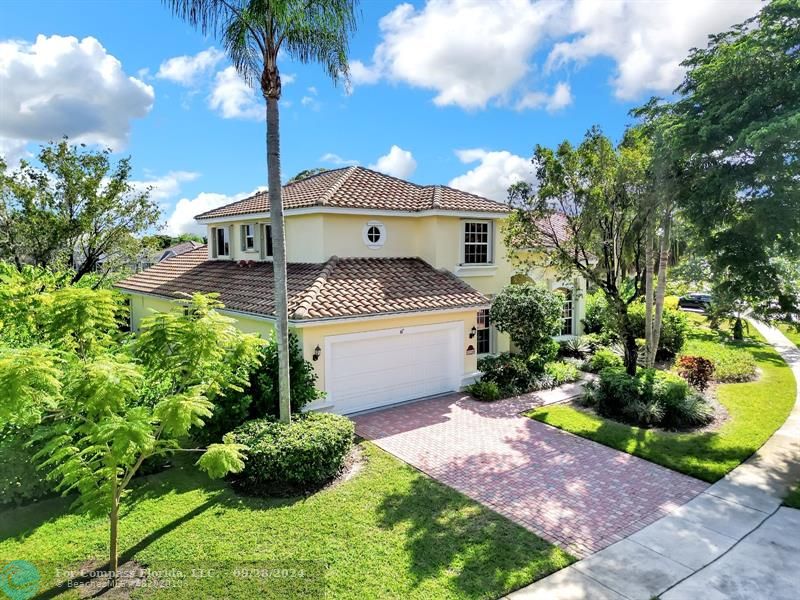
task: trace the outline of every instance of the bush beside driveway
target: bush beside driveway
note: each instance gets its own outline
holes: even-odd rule
[[[712,483],[718,480],[754,453],[786,420],[795,401],[796,387],[791,368],[753,327],[750,332],[751,338],[748,342],[734,344],[700,326],[689,334],[689,348],[693,341],[702,341],[703,345],[715,344],[724,349],[729,345],[746,351],[755,359],[761,377],[751,382],[720,384],[717,389],[717,399],[727,410],[729,419],[718,430],[678,433],[629,426],[567,405],[541,407],[528,413],[533,419]]]

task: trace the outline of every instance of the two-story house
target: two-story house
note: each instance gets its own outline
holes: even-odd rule
[[[583,308],[583,280],[560,281],[544,272],[516,273],[502,243],[500,227],[509,210],[505,205],[445,186],[420,186],[358,166],[328,171],[283,187],[287,252],[290,326],[300,339],[305,357],[313,364],[327,398],[311,407],[349,413],[460,389],[477,377],[477,357],[509,349],[509,339],[492,328],[488,314],[492,297],[514,278],[531,278],[566,294],[562,335],[576,335]],[[228,314],[235,317],[240,329],[268,336],[274,323],[271,227],[267,192],[259,194],[196,216],[208,229],[208,245],[160,263],[117,284],[131,296],[131,319],[134,330],[148,312],[170,310],[168,300],[180,293],[218,292]]]

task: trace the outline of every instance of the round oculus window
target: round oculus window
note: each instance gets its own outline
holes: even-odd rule
[[[386,237],[386,233],[385,226],[379,222],[368,222],[364,227],[362,233],[364,243],[371,249],[378,249],[384,245]]]

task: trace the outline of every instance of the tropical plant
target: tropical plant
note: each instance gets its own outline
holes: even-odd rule
[[[233,320],[218,313],[221,304],[212,297],[198,294],[176,303],[174,311],[155,314],[143,320],[139,337],[132,340],[119,339],[117,298],[111,292],[68,287],[49,294],[47,318],[43,318],[44,344],[0,350],[0,421],[22,428],[38,427],[30,440],[39,447],[33,460],[62,494],[77,493],[76,504],[95,514],[108,514],[110,534],[109,571],[114,585],[118,566],[118,528],[120,508],[129,484],[147,459],[183,449],[177,443],[212,414],[214,398],[225,390],[241,386],[258,357],[261,340],[234,327]],[[228,439],[202,450],[197,465],[214,478],[243,468],[243,448]]]
[[[334,83],[349,74],[348,56],[349,38],[356,28],[356,0],[162,0],[174,13],[205,34],[219,35],[236,70],[247,84],[257,83],[266,102],[266,143],[270,217],[273,245],[274,290],[279,363],[280,419],[287,423],[291,419],[286,256],[280,166],[279,104],[282,88],[278,62],[280,52],[302,63],[319,62]]]

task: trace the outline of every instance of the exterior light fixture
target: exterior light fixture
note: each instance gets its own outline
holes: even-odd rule
[[[475,337],[477,333],[477,329],[474,325],[470,331],[469,338],[471,339]]]
[[[312,354],[313,361],[317,361],[319,358],[321,354],[321,349],[319,345],[317,345],[314,350],[313,355]]]

